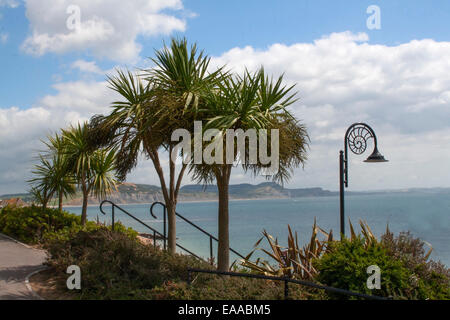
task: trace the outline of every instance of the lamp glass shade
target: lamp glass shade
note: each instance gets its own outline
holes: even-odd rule
[[[372,163],[387,162],[388,162],[380,152],[376,149],[374,151],[364,162]]]

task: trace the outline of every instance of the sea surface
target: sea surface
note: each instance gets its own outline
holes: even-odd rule
[[[432,258],[450,266],[450,194],[426,193],[382,193],[384,194],[346,196],[346,231],[349,235],[348,219],[350,218],[356,230],[360,230],[358,221],[361,219],[366,221],[376,236],[384,234],[387,224],[394,233],[408,231],[433,246]],[[293,231],[297,231],[299,242],[303,245],[310,239],[314,218],[323,230],[332,230],[338,237],[339,225],[339,197],[312,197],[310,198],[263,200],[242,200],[230,201],[230,246],[245,256],[252,251],[255,243],[262,235],[263,229],[278,239],[280,244],[285,245],[287,240],[289,224]],[[217,237],[217,202],[189,202],[178,204],[177,212]],[[177,223],[177,232],[178,242],[183,246],[204,257],[210,257],[209,238],[178,218]],[[156,220],[149,213],[150,204],[122,205],[128,211],[151,226],[162,232],[163,224],[161,207],[155,208]],[[116,211],[116,220],[141,232],[150,232],[145,228],[121,212]],[[100,221],[111,223],[111,214],[104,216],[96,206],[88,207],[88,218],[94,220],[98,217]],[[69,212],[80,214],[81,207],[66,207]],[[253,257],[267,257],[262,251],[257,251]],[[105,206],[105,212],[111,212],[110,207]],[[217,243],[214,243],[214,255],[216,255]],[[260,246],[267,248],[265,240]],[[238,258],[232,254],[232,259]]]

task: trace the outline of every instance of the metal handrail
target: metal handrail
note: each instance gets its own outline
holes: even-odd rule
[[[191,273],[203,273],[223,275],[260,279],[272,280],[277,281],[284,281],[284,296],[287,300],[289,295],[288,283],[293,283],[310,287],[327,291],[335,293],[358,297],[373,300],[392,300],[392,298],[387,298],[383,297],[364,294],[343,289],[332,287],[320,285],[312,282],[301,280],[293,279],[285,277],[277,277],[255,274],[241,273],[231,272],[227,272],[212,270],[198,269],[192,268],[188,268],[188,277],[187,281],[190,286],[191,282]]]
[[[156,247],[156,235],[163,239],[164,243],[164,246],[167,239],[167,237],[156,230],[141,220],[137,218],[124,209],[109,200],[105,200],[101,202],[100,207],[100,212],[105,215],[107,214],[103,211],[103,206],[105,203],[109,203],[112,207],[112,230],[114,230],[115,226],[115,212],[114,208],[118,209],[141,224],[150,230],[153,231],[153,242],[155,249]],[[205,261],[205,260],[189,250],[180,245],[176,243],[176,246],[193,256],[198,259]]]
[[[175,211],[175,215],[209,237],[210,243],[210,262],[213,263],[213,257],[214,259],[213,250],[213,241],[214,239],[217,243],[219,241],[216,237],[211,234],[181,215]],[[166,233],[166,221],[167,207],[164,203],[160,202],[155,202],[151,205],[150,209],[150,213],[156,220],[157,218],[153,211],[155,205],[160,205],[162,206],[164,210],[163,215],[164,215],[163,219],[164,223],[164,236]],[[232,252],[238,256],[243,259],[246,259],[243,255],[231,248],[229,248],[229,251]]]

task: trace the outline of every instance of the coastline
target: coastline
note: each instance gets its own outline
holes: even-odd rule
[[[232,199],[228,200],[231,202],[240,201],[248,201],[269,200],[291,199],[292,198],[274,197],[266,197],[262,198],[250,198],[236,199]],[[188,200],[178,201],[178,204],[183,203],[207,203],[218,202],[218,200],[208,200],[204,199],[206,200]],[[129,203],[117,203],[117,205],[125,206],[130,205],[150,205],[154,203],[155,202],[133,202]],[[63,207],[76,208],[80,208],[83,206],[81,205],[74,205],[64,204]],[[96,204],[88,204],[88,207],[96,207],[100,205],[100,203]],[[51,208],[56,208],[59,206],[48,206]]]

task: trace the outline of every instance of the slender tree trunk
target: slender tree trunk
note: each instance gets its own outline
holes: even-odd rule
[[[82,226],[85,226],[87,219],[87,214],[88,196],[88,192],[85,186],[82,187],[83,199],[82,207],[81,222]]]
[[[218,236],[219,240],[218,242],[217,267],[219,271],[229,271],[230,262],[229,257],[229,182],[231,170],[231,166],[227,165],[222,167],[221,174],[216,175],[219,196],[218,213]]]
[[[171,252],[175,253],[176,251],[176,217],[175,213],[176,209],[176,205],[173,204],[171,200],[170,200],[166,203],[168,222],[168,250]]]
[[[61,189],[59,192],[59,212],[62,212],[63,208],[63,193]]]
[[[167,211],[168,225],[168,251],[175,253],[176,251],[176,214],[175,216],[177,202],[177,198],[183,176],[186,169],[187,165],[183,164],[176,180],[175,164],[171,159],[169,165],[170,170],[169,177],[169,188],[167,187],[166,182],[164,178],[164,172],[162,168],[159,160],[159,156],[157,150],[153,150],[149,148],[146,148],[148,154],[154,165],[156,171],[160,180],[161,188],[163,195]],[[171,154],[172,148],[170,148],[169,154]]]
[[[44,191],[44,194],[42,196],[42,206],[43,210],[47,210],[46,209],[48,205],[48,203],[51,198],[52,197],[48,196],[46,191]]]

